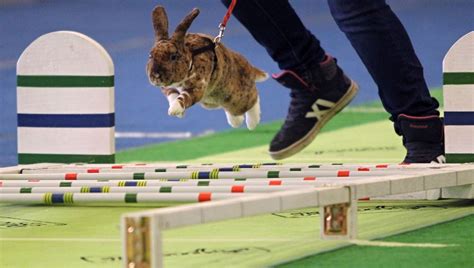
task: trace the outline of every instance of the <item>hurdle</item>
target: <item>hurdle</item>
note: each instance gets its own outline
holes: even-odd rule
[[[256,196],[234,198],[227,200],[146,211],[142,212],[124,214],[122,218],[122,235],[124,263],[124,267],[163,267],[161,232],[165,230],[187,226],[269,213],[276,213],[288,210],[310,207],[320,207],[321,223],[321,235],[323,239],[356,238],[356,221],[355,206],[359,198],[410,193],[420,191],[425,191],[447,187],[455,187],[472,186],[474,182],[474,164],[454,165],[439,169],[433,169],[421,174],[387,176],[382,179],[375,178],[358,181],[345,185],[272,193]],[[334,218],[340,221],[334,222]]]
[[[308,185],[320,186],[324,186],[335,181],[319,178],[316,182],[316,178],[293,178],[289,179],[238,179],[216,180],[139,180],[141,181],[127,180],[123,181],[119,180],[110,180],[74,181],[52,180],[0,180],[0,187],[24,187],[28,188],[35,187],[102,187],[106,186],[113,187],[134,187],[157,186],[194,186],[198,187],[213,186],[230,186],[234,185],[247,186],[271,186],[275,187],[280,186],[286,186],[299,185],[304,186]]]
[[[341,169],[342,165],[345,170],[354,171],[372,171],[388,169],[409,169],[430,168],[431,164],[419,164],[415,165],[403,164],[342,164],[292,164],[274,163],[252,164],[234,164],[230,163],[218,164],[165,164],[167,163],[159,164],[154,163],[152,164],[120,164],[108,165],[104,164],[100,165],[90,164],[53,165],[40,168],[31,167],[22,169],[21,174],[57,173],[65,172],[88,173],[111,173],[134,172],[174,172],[192,170],[192,171],[213,172],[234,172],[246,170],[268,170],[291,171],[332,170]]]
[[[423,169],[406,169],[398,170],[394,169],[378,170],[353,170],[345,169],[323,170],[299,170],[256,170],[224,171],[215,170],[205,171],[195,171],[191,170],[187,171],[150,172],[129,172],[97,173],[55,172],[40,174],[33,173],[19,174],[0,174],[0,179],[20,179],[24,178],[39,179],[61,179],[65,178],[70,180],[91,179],[121,179],[128,180],[151,179],[217,179],[240,178],[275,178],[320,176],[321,177],[357,177],[370,175],[371,176],[381,176],[389,174],[398,174],[402,172],[407,173],[418,173],[423,172]]]
[[[41,36],[31,43],[22,53],[17,63],[17,99],[18,133],[18,163],[23,164],[51,162],[69,163],[77,162],[113,163],[115,151],[114,128],[115,124],[114,111],[114,66],[111,58],[104,48],[90,37],[80,33],[68,31],[57,31]]]
[[[85,171],[81,173],[31,173],[34,169],[42,170],[50,168],[52,172],[56,170],[67,171],[66,165],[39,164],[35,165],[0,169],[0,202],[27,204],[65,205],[99,203],[126,204],[181,202],[199,202],[199,203],[126,214],[122,217],[123,262],[125,267],[163,267],[163,247],[161,233],[165,230],[192,225],[200,224],[309,207],[319,207],[321,218],[321,237],[325,239],[355,239],[357,235],[357,219],[356,212],[358,199],[401,194],[438,189],[447,189],[471,187],[474,183],[474,164],[414,165],[376,169],[372,172],[358,170],[358,165],[339,165],[335,168],[290,171],[282,165],[278,165],[279,169],[243,169],[239,171],[221,171],[212,175],[208,172],[187,170],[183,171],[149,172],[137,173],[132,169],[127,172],[117,173],[87,173],[88,168],[97,166],[84,165]],[[311,183],[292,187],[273,188],[272,181],[284,182],[293,181]],[[266,183],[265,187],[259,186],[246,193],[244,188],[251,189],[251,185],[231,185],[235,183],[256,181]],[[173,185],[148,186],[151,182],[160,183],[172,183]],[[241,175],[258,176],[249,178],[232,178]],[[211,185],[211,183],[223,181],[226,185]],[[34,183],[48,183],[41,187],[34,187]],[[27,187],[15,186],[15,183],[26,183]],[[138,180],[120,181],[121,178],[133,178]],[[196,183],[190,187],[179,183]],[[281,176],[288,176],[285,178],[265,178]],[[73,183],[80,183],[84,186],[73,186]],[[204,181],[203,187],[195,186]],[[305,178],[300,175],[314,175]],[[319,175],[333,175],[326,178]],[[100,184],[95,187],[88,183]],[[30,173],[21,173],[27,169]],[[174,193],[172,189],[180,189]]]
[[[245,169],[237,171],[231,170],[221,171],[215,170],[210,172],[189,170],[185,171],[150,172],[138,173],[134,171],[118,173],[54,173],[57,169],[52,169],[53,173],[0,174],[0,202],[13,202],[41,204],[66,204],[90,202],[127,203],[162,202],[167,198],[171,201],[187,202],[196,201],[200,202],[210,200],[181,194],[182,192],[199,194],[209,193],[209,198],[232,198],[236,195],[220,195],[220,193],[231,193],[242,194],[265,193],[277,191],[283,191],[313,187],[320,187],[345,186],[379,179],[392,175],[413,175],[426,173],[427,169],[415,168],[415,166],[397,169],[385,169],[371,171],[366,169],[345,170],[342,165],[342,169],[331,169],[295,170],[277,170]],[[253,180],[258,181],[264,180],[264,184],[256,185],[249,185]],[[72,186],[72,182],[85,182],[80,186]],[[19,187],[17,182],[26,183],[27,187]],[[183,185],[183,182],[191,182],[198,181],[192,185]],[[218,185],[209,185],[214,181],[223,181]],[[284,182],[295,181],[285,186],[280,186]],[[436,166],[436,170],[440,170],[448,166]],[[37,187],[40,182],[50,186]],[[160,184],[167,183],[169,185],[156,185],[157,180]],[[304,182],[313,182],[311,185]],[[89,193],[98,193],[90,196]],[[245,181],[246,183],[235,183]],[[121,195],[116,193],[126,193]]]

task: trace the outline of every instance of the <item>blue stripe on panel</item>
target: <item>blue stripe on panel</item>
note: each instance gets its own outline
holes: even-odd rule
[[[33,127],[72,128],[96,128],[111,127],[115,126],[115,116],[114,112],[109,114],[18,114],[18,127]]]
[[[449,112],[445,111],[444,116],[444,124],[447,125],[474,125],[474,111],[472,112]]]

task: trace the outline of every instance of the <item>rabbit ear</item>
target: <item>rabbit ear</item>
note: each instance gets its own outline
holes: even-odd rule
[[[178,42],[184,41],[184,37],[187,31],[194,19],[198,16],[200,12],[199,9],[195,8],[180,22],[180,23],[176,28],[176,29],[172,37],[172,39]]]
[[[160,6],[156,6],[153,11],[152,14],[152,20],[156,38],[157,41],[164,39],[168,39],[168,18],[166,13],[164,7]]]

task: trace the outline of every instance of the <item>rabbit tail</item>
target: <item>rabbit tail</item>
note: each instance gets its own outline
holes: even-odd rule
[[[255,76],[255,81],[258,82],[262,82],[268,79],[269,77],[268,73],[265,72],[259,69],[254,67],[253,69]]]

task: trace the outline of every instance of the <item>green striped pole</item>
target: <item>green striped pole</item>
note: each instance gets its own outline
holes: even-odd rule
[[[76,162],[99,163],[113,163],[115,158],[115,146],[114,133],[115,121],[114,98],[114,66],[111,58],[104,48],[94,40],[80,33],[67,31],[59,31],[43,35],[34,41],[24,50],[19,59],[17,65],[18,158],[19,164],[44,163],[71,163]]]
[[[295,185],[291,186],[281,186],[277,187],[261,186],[231,185],[233,186],[162,186],[156,187],[152,186],[144,187],[113,187],[108,186],[96,187],[90,187],[86,186],[80,187],[10,187],[0,188],[0,194],[8,194],[21,193],[25,194],[40,193],[53,193],[57,194],[62,193],[197,193],[201,192],[222,193],[265,193],[279,191],[301,189],[308,188],[305,186],[299,186]]]
[[[232,198],[243,196],[253,196],[259,194],[233,193],[218,193],[203,192],[199,193],[117,193],[61,193],[57,194],[53,193],[9,194],[0,194],[0,203],[31,204],[44,204],[48,205],[61,204],[65,204],[110,203],[122,204],[141,203],[177,202],[202,202]]]
[[[435,167],[432,164],[415,164],[405,165],[395,164],[391,165],[387,164],[371,164],[349,165],[333,164],[329,165],[315,164],[287,164],[273,165],[251,164],[213,164],[181,165],[153,164],[141,165],[118,164],[114,165],[67,165],[56,167],[36,169],[30,169],[26,168],[21,171],[25,174],[34,173],[60,173],[64,172],[89,173],[112,173],[135,172],[161,172],[194,171],[221,171],[219,172],[254,170],[283,170],[292,171],[315,170],[328,170],[340,169],[364,171],[391,169],[423,169]],[[436,166],[439,168],[444,166]]]
[[[130,180],[126,181],[112,180],[108,181],[94,180],[72,181],[56,180],[4,180],[0,181],[0,189],[3,187],[101,187],[105,186],[118,187],[135,187],[158,186],[209,186],[240,185],[280,186],[295,185],[324,185],[340,179],[338,178],[323,178],[308,177],[304,178],[274,179],[232,179],[210,180]],[[362,179],[363,177],[356,177]]]
[[[361,171],[339,170],[293,171],[263,170],[255,170],[231,172],[221,172],[217,171],[209,172],[194,171],[174,172],[162,172],[126,173],[65,173],[43,174],[0,174],[0,180],[13,180],[17,179],[22,180],[36,179],[41,180],[149,180],[172,179],[224,179],[247,178],[289,178],[320,177],[356,177],[377,176],[420,174],[427,171],[411,169],[413,170],[391,170]]]
[[[119,169],[117,168],[99,168],[95,167],[89,168],[88,167],[82,168],[78,167],[68,168],[35,169],[26,169],[21,172],[25,174],[60,173],[112,173],[123,173],[128,172],[143,173],[158,172],[162,173],[167,172],[187,172],[191,171],[210,172],[230,172],[258,170],[261,171],[275,170],[282,171],[303,171],[326,170],[336,170],[341,168],[332,167],[324,168],[308,166],[301,166],[297,167],[285,166],[272,167],[250,168],[226,167],[204,167],[180,168],[158,167],[124,167]],[[382,168],[376,168],[360,166],[354,166],[352,167],[343,167],[347,170],[360,171],[369,171],[382,170]],[[414,168],[402,167],[396,168],[392,167],[383,169],[412,169]]]

